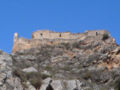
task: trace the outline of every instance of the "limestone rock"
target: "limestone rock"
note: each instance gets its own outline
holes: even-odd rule
[[[105,31],[88,31],[82,34],[73,34],[67,33],[67,35],[63,33],[59,36],[60,33],[57,33],[58,36],[54,36],[56,33],[51,32],[47,31],[39,32],[39,31],[34,34],[33,33],[33,38],[30,40],[22,38],[15,37],[13,49],[16,53],[10,55],[1,51],[0,52],[0,90],[50,90],[48,89],[55,90],[120,90],[120,86],[119,88],[120,82],[120,46],[117,45],[114,41],[112,37],[108,34],[107,39],[104,35]],[[51,36],[50,38],[50,33],[53,37]],[[104,41],[103,39],[104,36]]]
[[[6,53],[5,53],[1,51],[0,54],[0,90],[23,90],[23,87],[22,86],[19,78],[13,77],[12,72],[12,67],[13,63],[12,65],[12,60],[11,56]]]
[[[31,67],[23,69],[23,72],[29,72],[27,73],[33,72],[37,72],[37,71],[34,67]]]
[[[49,87],[49,84],[53,89],[54,90],[83,90],[82,86],[82,82],[81,82],[78,80],[55,80],[48,78],[44,80],[40,90],[47,90],[45,89]],[[52,81],[50,84],[51,79]]]

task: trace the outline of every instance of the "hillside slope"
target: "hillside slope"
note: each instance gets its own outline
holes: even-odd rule
[[[11,77],[9,78],[13,78],[12,80],[16,78],[17,78],[17,83],[14,85],[18,85],[20,87],[14,88],[17,86],[12,85],[10,86],[10,83],[7,83],[8,78],[4,79],[5,78],[0,78],[0,82],[5,81],[3,84],[0,84],[0,89],[3,90],[120,90],[120,46],[117,45],[114,40],[110,35],[106,34],[105,34],[100,37],[102,38],[95,36],[86,36],[84,39],[73,42],[66,43],[62,43],[55,45],[45,45],[35,48],[33,48],[26,50],[17,51],[17,52],[10,55],[7,55],[11,58],[8,64],[13,64],[9,67],[10,69],[11,70],[4,69],[4,71],[11,71]],[[10,88],[4,88],[4,86],[6,86],[13,87],[12,89]],[[0,61],[3,60],[5,59],[0,59]],[[6,63],[9,61],[5,61]],[[2,72],[1,70],[0,75]],[[3,56],[3,54],[0,55]]]

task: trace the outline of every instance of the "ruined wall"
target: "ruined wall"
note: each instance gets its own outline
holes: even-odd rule
[[[82,33],[73,34],[69,32],[60,32],[62,33],[58,32],[55,32],[47,30],[40,30],[35,32],[31,35],[34,36],[31,38],[36,39],[78,39],[86,35],[88,36],[92,36],[101,35],[105,33],[109,33],[105,30],[97,30],[85,31],[87,32],[80,34]]]
[[[106,33],[110,34],[105,30],[90,30],[92,31],[88,31],[84,32],[87,34],[85,35],[92,36],[103,35],[103,34]]]
[[[42,31],[44,30],[40,31],[37,31],[32,34],[32,39],[36,39],[49,38],[50,36],[50,31],[46,30]]]
[[[14,42],[12,52],[14,52],[25,49],[31,48],[31,45],[29,40],[22,38],[16,38],[18,39]]]
[[[51,40],[47,39],[33,39],[29,40],[22,38],[17,38],[19,39],[15,42],[14,43],[12,51],[12,53],[15,53],[17,51],[29,49],[38,47],[46,45],[56,45],[60,43],[64,43],[73,42],[76,40],[72,39],[55,39]]]
[[[56,39],[60,37],[60,33],[54,32],[52,32],[48,35],[50,35],[49,39]]]
[[[76,34],[72,34],[70,35],[70,39],[80,39],[85,36],[84,32],[83,34],[78,33]]]
[[[100,34],[101,36],[105,33],[109,33],[108,32],[104,30],[102,31],[85,31],[87,32],[80,34],[81,33],[73,34],[69,33],[71,32],[61,32],[63,33],[48,31],[50,30],[40,30],[42,31],[37,31],[32,34],[32,39],[28,40],[30,39],[18,38],[18,34],[16,32],[14,35],[14,42],[12,51],[13,53],[17,51],[22,50],[33,48],[40,47],[42,45],[55,45],[60,43],[64,43],[73,42],[77,40],[81,40],[88,36],[97,36],[99,37]],[[97,35],[96,34],[97,32]]]
[[[32,34],[32,38],[35,39],[45,39],[43,38],[50,39],[62,39],[60,38],[65,39],[70,39],[70,32],[61,32],[63,33],[49,31],[47,30],[43,30],[41,31],[37,31]]]
[[[66,39],[70,39],[70,34],[72,33],[68,32],[63,32],[65,33],[61,33],[61,37],[60,38]]]

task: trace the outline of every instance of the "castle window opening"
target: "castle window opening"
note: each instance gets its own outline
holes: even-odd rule
[[[98,32],[96,32],[96,37],[98,34]]]
[[[44,36],[42,35],[44,34],[40,33],[41,36]]]
[[[58,36],[61,37],[61,34]]]

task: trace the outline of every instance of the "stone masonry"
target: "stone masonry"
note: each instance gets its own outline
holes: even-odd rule
[[[32,33],[32,39],[28,40],[30,39],[20,38],[19,38],[17,33],[14,34],[14,41],[13,46],[12,53],[15,53],[16,51],[28,49],[33,48],[40,47],[42,45],[52,45],[56,44],[55,45],[59,43],[65,43],[72,42],[78,40],[80,40],[86,37],[87,36],[99,36],[104,34],[105,33],[109,33],[105,30],[97,30],[87,31],[84,33],[78,33],[62,32],[55,32],[48,30],[39,30],[37,31],[36,31]]]

